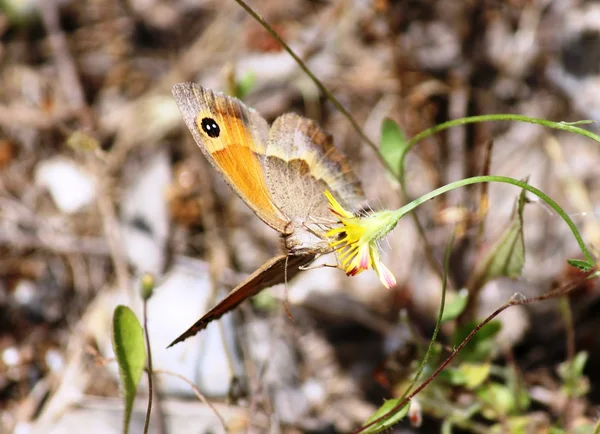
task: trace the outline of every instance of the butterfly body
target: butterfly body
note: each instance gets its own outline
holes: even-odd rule
[[[332,137],[321,129],[315,122],[292,113],[285,114],[276,119],[271,127],[256,111],[235,98],[211,91],[193,83],[182,83],[173,86],[173,93],[185,121],[196,142],[210,163],[258,217],[283,236],[286,253],[270,260],[229,293],[226,298],[170,345],[191,336],[250,296],[269,286],[283,282],[285,276],[290,278],[319,255],[333,251],[325,234],[335,222],[324,194],[328,189],[340,203],[351,209],[358,207],[365,199],[360,183],[352,171],[345,157],[333,144]]]

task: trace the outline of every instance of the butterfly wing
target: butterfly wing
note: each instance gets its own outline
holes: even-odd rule
[[[248,107],[237,99],[213,92],[192,83],[180,83],[173,86],[173,94],[185,121],[196,142],[210,163],[218,170],[229,185],[264,222],[281,233],[285,232],[287,222],[278,208],[274,205],[265,182],[265,145],[269,132],[269,125],[256,111]]]
[[[360,183],[350,168],[345,156],[334,147],[331,136],[323,132],[314,122],[293,114],[284,115],[276,120],[270,131],[265,119],[236,99],[217,94],[191,83],[175,85],[173,92],[188,127],[206,157],[232,187],[263,221],[284,234],[291,220],[301,223],[293,228],[296,232],[305,231],[309,217],[317,219],[330,219],[329,205],[323,193],[328,189],[343,206],[354,209],[365,199]],[[284,282],[286,278],[290,279],[304,266],[312,262],[319,251],[312,238],[309,243],[302,237],[301,249],[271,259],[230,292],[225,298],[173,342],[170,346],[182,341],[203,329],[212,321],[219,318],[265,288]],[[324,240],[325,249],[329,249],[329,243]]]
[[[203,316],[186,331],[172,342],[169,346],[170,347],[194,335],[203,329],[212,321],[218,319],[225,314],[235,308],[245,300],[257,294],[264,289],[284,282],[287,279],[294,277],[301,268],[309,264],[316,258],[314,254],[292,256],[282,255],[272,258],[264,264],[244,281],[235,288],[220,302]]]
[[[324,132],[315,122],[292,113],[288,113],[279,117],[271,127],[266,150],[266,169],[267,185],[272,200],[289,220],[298,219],[306,223],[309,218],[331,220],[328,202],[323,193],[328,189],[346,209],[356,209],[365,199],[360,182],[352,170],[344,154],[334,146],[332,136]]]

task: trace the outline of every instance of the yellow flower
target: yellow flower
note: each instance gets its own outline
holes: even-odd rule
[[[330,204],[332,213],[339,219],[341,226],[332,229],[327,232],[327,236],[331,239],[330,244],[337,252],[343,268],[348,276],[354,276],[370,268],[374,269],[382,283],[388,288],[396,286],[396,279],[390,270],[381,262],[379,254],[379,241],[396,226],[397,218],[391,211],[382,211],[373,213],[367,216],[356,216],[342,207],[328,190],[324,193]]]

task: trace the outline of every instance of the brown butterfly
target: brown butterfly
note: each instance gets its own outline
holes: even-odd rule
[[[196,142],[208,160],[230,186],[263,221],[281,234],[284,240],[286,253],[272,258],[231,291],[226,297],[168,346],[182,341],[206,327],[208,323],[220,317],[263,289],[283,282],[286,277],[291,278],[318,256],[333,251],[325,232],[334,224],[324,191],[329,190],[337,201],[348,209],[357,209],[364,200],[364,194],[359,181],[351,169],[346,158],[333,144],[332,136],[324,132],[315,122],[291,113],[285,114],[276,119],[271,127],[256,111],[235,98],[211,91],[193,83],[183,83],[173,86],[173,93],[184,119]]]

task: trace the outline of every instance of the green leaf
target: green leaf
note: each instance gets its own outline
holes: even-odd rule
[[[262,311],[267,312],[274,312],[278,308],[282,306],[279,299],[275,297],[271,291],[262,291],[252,298],[252,304],[257,308]]]
[[[584,272],[589,272],[594,268],[594,264],[590,264],[590,263],[584,260],[575,259],[571,259],[567,261],[571,266],[575,267]]]
[[[441,381],[444,381],[453,386],[462,386],[466,384],[467,380],[464,373],[457,368],[446,368],[438,374],[437,378]]]
[[[386,117],[382,123],[381,132],[380,154],[392,170],[393,175],[400,179],[403,177],[403,162],[405,154],[408,151],[406,137],[398,124],[394,121]]]
[[[457,293],[454,296],[446,305],[442,317],[442,322],[450,321],[455,319],[462,314],[467,305],[469,293],[468,290],[463,288]]]
[[[574,374],[575,375],[579,376],[583,375],[583,373],[586,363],[588,359],[588,353],[585,351],[579,351],[581,352],[577,353],[573,360],[572,365],[572,370]]]
[[[517,202],[510,224],[499,239],[492,247],[487,256],[476,269],[475,274],[476,281],[479,282],[478,288],[489,281],[499,277],[503,277],[516,278],[520,276],[525,262],[525,249],[523,233],[523,211],[526,200],[526,191],[522,190]]]
[[[464,347],[458,356],[461,360],[473,362],[481,362],[486,361],[489,357],[491,352],[496,346],[494,339],[501,329],[502,326],[500,320],[493,320],[483,326]],[[453,338],[453,345],[456,347],[476,328],[479,322],[471,321],[459,327],[455,332]]]
[[[477,395],[484,405],[481,412],[484,417],[491,420],[497,420],[513,414],[518,409],[523,409],[529,407],[529,397],[525,391],[521,391],[515,395],[514,390],[506,386],[499,383],[490,383],[478,390]]]
[[[402,407],[402,408],[383,420],[367,428],[364,432],[367,433],[379,433],[390,428],[404,418],[408,412],[410,405],[410,401]],[[383,405],[365,422],[363,426],[367,425],[372,422],[386,415],[402,401],[399,399],[392,399],[388,400],[385,400]]]
[[[576,397],[581,397],[588,393],[589,389],[589,381],[583,374],[584,369],[588,359],[588,353],[585,351],[581,351],[570,361],[566,361],[560,364],[558,370],[559,375],[563,381],[563,391],[567,396]]]
[[[554,434],[566,434],[562,430],[551,427],[548,427],[548,422],[539,420],[529,415],[520,415],[518,416],[514,416],[494,425],[488,430],[488,434],[529,434],[533,432],[537,433]]]
[[[491,365],[490,363],[478,363],[462,362],[458,368],[458,369],[463,375],[466,380],[465,381],[464,386],[468,389],[473,390],[479,386],[489,377]]]
[[[39,13],[40,9],[35,1],[15,0],[0,0],[0,13],[8,17],[10,24],[26,27],[39,21]]]
[[[126,306],[120,305],[115,308],[113,316],[113,347],[119,367],[120,374],[125,406],[123,432],[127,434],[137,388],[143,372],[146,360],[146,354],[143,330],[136,316],[131,309]]]
[[[256,74],[253,72],[247,72],[236,84],[236,90],[235,88],[236,97],[242,100],[246,97],[255,86],[256,84]]]
[[[574,434],[584,434],[595,433],[594,429],[598,429],[591,423],[587,423],[583,422],[582,424],[576,427],[575,426]],[[556,434],[552,432],[551,432],[548,434]]]

